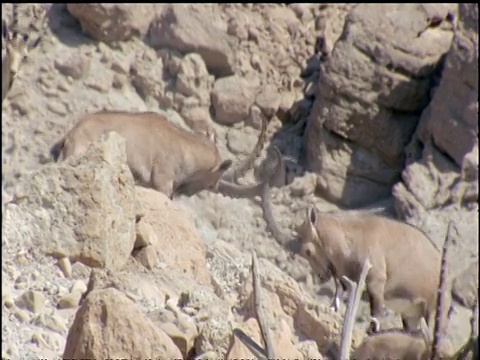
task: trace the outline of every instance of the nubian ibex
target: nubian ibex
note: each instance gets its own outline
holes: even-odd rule
[[[451,357],[452,353],[446,342],[445,334],[442,335],[440,330],[445,328],[445,324],[441,324],[446,320],[441,315],[445,313],[444,305],[444,301],[448,296],[446,291],[447,287],[447,274],[448,268],[447,263],[448,249],[450,245],[452,237],[452,233],[453,221],[449,221],[441,258],[441,266],[439,274],[439,282],[436,307],[435,322],[433,329],[433,338],[423,316],[420,321],[421,327],[421,332],[407,332],[396,330],[389,330],[377,333],[367,337],[354,352],[351,357],[352,360],[360,360],[367,359],[378,360],[387,358],[392,359],[406,360],[415,359],[421,360],[438,359],[457,359],[457,357]]]
[[[321,282],[326,282],[333,276],[336,286],[335,298],[333,304],[337,308],[345,287],[341,277],[346,276],[353,281],[358,281],[361,267],[368,252],[371,253],[372,268],[366,280],[366,288],[369,298],[373,333],[380,330],[378,318],[383,314],[385,304],[401,315],[404,329],[411,331],[418,328],[420,319],[424,317],[430,327],[435,316],[438,283],[441,261],[441,253],[428,237],[415,227],[402,222],[378,215],[357,213],[353,215],[338,213],[320,213],[312,205],[307,209],[304,222],[297,228],[297,238],[286,234],[279,228],[273,216],[270,201],[268,181],[263,188],[262,203],[266,224],[278,242],[289,247],[291,251],[300,255],[308,260],[313,270],[318,276]],[[441,333],[446,333],[447,320],[451,302],[450,286],[447,286],[445,304],[442,314],[443,319]]]
[[[51,155],[55,160],[67,158],[72,155],[82,153],[94,141],[99,139],[108,132],[113,131],[125,138],[127,159],[128,164],[136,181],[140,185],[152,188],[165,194],[171,198],[175,195],[185,195],[190,196],[205,189],[216,191],[235,197],[250,197],[258,194],[257,186],[253,185],[243,187],[222,179],[233,164],[231,160],[222,160],[215,144],[211,138],[190,132],[175,125],[160,114],[148,112],[101,111],[86,115],[57,143],[50,150]],[[262,128],[256,145],[252,153],[245,158],[235,170],[239,173],[243,172],[246,166],[251,166],[255,158],[259,156],[266,140],[267,121],[262,117]]]

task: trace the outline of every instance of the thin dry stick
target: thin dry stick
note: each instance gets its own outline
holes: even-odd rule
[[[346,310],[342,333],[339,360],[350,359],[350,352],[353,330],[353,326],[361,297],[365,284],[366,276],[372,266],[368,256],[363,265],[361,274],[358,283],[355,283],[345,276],[343,278],[349,289],[349,298]]]
[[[477,302],[473,310],[471,322],[471,340],[472,344],[473,358],[476,359],[478,358],[478,338],[479,316],[479,312],[478,299]]]
[[[256,315],[265,345],[266,349],[266,355],[268,359],[275,359],[273,343],[269,329],[267,324],[265,320],[266,318],[264,310],[262,305],[262,301],[261,286],[259,278],[258,261],[257,256],[255,251],[252,252],[252,267],[253,285],[253,289],[255,308]]]
[[[453,220],[450,220],[448,224],[443,247],[442,252],[441,262],[441,266],[439,278],[439,284],[437,298],[436,315],[435,317],[433,339],[431,351],[431,359],[439,359],[438,350],[441,339],[440,329],[441,329],[443,325],[442,323],[443,317],[442,317],[445,300],[446,282],[448,248],[452,240],[452,228],[454,224]]]

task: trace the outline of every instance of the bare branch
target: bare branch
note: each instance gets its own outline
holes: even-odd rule
[[[340,349],[340,360],[349,359],[350,357],[350,351],[353,331],[353,327],[361,296],[365,286],[365,282],[368,272],[372,266],[368,256],[363,265],[361,274],[358,283],[353,282],[345,276],[343,278],[349,289],[349,298],[346,310],[342,333]]]
[[[267,322],[266,323],[266,318],[262,303],[262,299],[261,286],[259,278],[258,261],[257,256],[255,250],[252,253],[252,265],[253,287],[254,300],[255,304],[255,309],[256,315],[262,335],[265,344],[266,350],[266,355],[268,359],[275,359],[273,343]]]
[[[235,328],[234,330],[233,328],[233,335],[241,341],[248,349],[253,355],[259,358],[265,358],[265,353],[263,349],[259,344],[243,331],[239,328]]]
[[[471,337],[474,338],[478,338],[478,330],[479,312],[478,299],[472,311],[471,326]]]
[[[479,316],[479,312],[478,299],[477,302],[475,306],[472,314],[471,325],[472,329],[471,330],[471,337],[473,356],[474,359],[478,359],[478,336]]]
[[[271,155],[272,155],[270,163],[266,163],[266,172],[268,176],[262,186],[261,202],[264,218],[268,229],[272,234],[276,241],[283,246],[289,248],[292,236],[286,233],[284,233],[275,220],[273,213],[271,202],[270,183],[272,180],[285,165],[284,160],[281,153],[277,147],[273,145]]]
[[[445,325],[442,323],[443,319],[442,315],[444,311],[445,298],[447,274],[447,262],[448,248],[452,240],[452,227],[454,227],[454,223],[451,219],[448,224],[444,243],[442,251],[441,266],[439,278],[439,284],[437,298],[437,306],[434,327],[434,336],[431,349],[431,359],[438,359],[439,357],[438,352],[441,339],[440,329]]]
[[[268,120],[265,117],[258,113],[254,112],[253,115],[256,119],[255,121],[260,121],[261,125],[260,134],[254,149],[246,158],[239,162],[234,164],[230,169],[228,169],[222,177],[222,180],[226,181],[235,182],[240,178],[244,176],[247,171],[253,167],[255,161],[260,154],[265,144],[267,135]]]

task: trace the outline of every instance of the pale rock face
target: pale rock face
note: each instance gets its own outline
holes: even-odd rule
[[[96,142],[82,156],[74,157],[65,163],[54,166],[47,166],[18,182],[14,190],[13,201],[6,206],[3,217],[2,234],[7,242],[22,241],[26,244],[35,245],[35,250],[60,258],[66,257],[93,267],[104,267],[118,270],[125,264],[133,248],[135,237],[135,216],[133,184],[133,178],[126,164],[125,140],[113,132],[103,140]]]
[[[63,356],[75,358],[88,357],[100,358],[119,357],[126,357],[130,356],[144,358],[156,357],[167,358],[181,358],[181,353],[170,337],[157,327],[142,313],[141,308],[116,289],[111,288],[102,290],[95,290],[89,294],[78,311],[68,336],[65,350]]]
[[[40,42],[22,63],[2,103],[2,353],[4,359],[78,357],[149,357],[164,353],[166,358],[225,358],[237,351],[251,357],[232,329],[241,328],[262,345],[255,315],[250,273],[250,250],[257,250],[267,320],[280,355],[315,359],[336,357],[344,314],[331,312],[332,283],[321,285],[305,258],[291,258],[266,229],[258,199],[236,199],[206,191],[192,197],[180,196],[172,201],[157,192],[136,187],[126,165],[122,140],[113,136],[93,145],[86,153],[63,163],[49,164],[48,149],[85,115],[102,110],[156,112],[182,128],[207,136],[213,135],[222,159],[244,160],[254,145],[263,118],[269,120],[265,148],[251,170],[238,182],[244,185],[260,180],[270,170],[266,160],[274,144],[287,159],[272,189],[272,209],[281,226],[295,228],[308,205],[314,204],[321,212],[373,203],[372,208],[400,216],[426,233],[438,247],[442,245],[446,224],[453,218],[459,231],[448,262],[448,276],[452,280],[455,305],[448,336],[455,350],[464,344],[470,333],[470,303],[476,299],[478,254],[478,6],[471,4],[223,4],[17,4],[18,30],[33,39],[42,34]],[[353,338],[353,349],[363,342],[369,312],[367,301],[361,301]],[[11,3],[2,3],[2,23],[14,25]],[[401,327],[398,314],[385,317],[385,327]],[[45,28],[37,13],[47,9]],[[109,320],[102,325],[102,307]]]
[[[408,4],[377,6],[363,4],[355,7],[347,17],[343,33],[325,62],[319,77],[320,84],[308,122],[305,136],[307,143],[306,150],[308,163],[311,169],[318,173],[320,190],[331,200],[352,207],[367,205],[389,195],[391,186],[398,181],[404,159],[404,148],[410,140],[419,120],[419,114],[428,103],[430,79],[434,77],[443,55],[448,52],[453,38],[453,26],[446,21],[444,31],[427,32],[422,36],[417,36],[424,28],[430,12],[436,12],[440,18],[446,18],[448,13],[457,14],[457,5],[434,6]],[[403,20],[408,17],[408,23]]]

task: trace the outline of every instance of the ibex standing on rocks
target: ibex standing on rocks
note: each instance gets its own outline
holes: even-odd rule
[[[446,320],[441,317],[445,312],[444,305],[444,301],[448,296],[446,291],[447,277],[447,258],[448,250],[451,240],[451,234],[453,222],[451,220],[448,225],[447,232],[443,248],[439,281],[435,325],[432,339],[430,331],[422,317],[421,323],[421,334],[417,333],[409,333],[396,330],[373,334],[365,339],[355,351],[350,359],[355,360],[369,359],[373,360],[387,359],[385,358],[404,360],[416,359],[420,360],[439,359],[450,359],[451,351],[446,344],[446,340],[439,331],[447,325],[441,323]]]
[[[369,252],[372,266],[366,280],[366,288],[369,298],[373,332],[379,331],[378,319],[383,313],[385,304],[402,315],[403,326],[407,330],[414,330],[418,328],[421,317],[425,318],[429,327],[434,321],[441,260],[441,254],[427,236],[413,226],[388,218],[371,214],[320,214],[312,205],[308,208],[304,222],[297,229],[298,239],[294,240],[291,236],[282,233],[274,220],[269,199],[269,186],[265,185],[262,199],[265,221],[279,242],[290,247],[295,252],[308,260],[313,270],[319,277],[321,282],[325,282],[333,275],[336,285],[336,292],[334,302],[338,310],[339,299],[345,287],[342,283],[342,277],[346,276],[357,283],[362,266]],[[450,292],[447,288],[444,308],[442,312],[443,323],[442,334],[446,332],[448,313],[451,302]]]
[[[6,23],[2,23],[2,35],[6,41],[5,55],[2,61],[2,103],[11,87],[15,77],[19,70],[22,63],[28,55],[29,51],[35,48],[40,42],[43,33],[34,39],[29,39],[30,35],[26,33],[19,33],[18,28],[18,4],[13,3],[12,6],[12,23],[8,28]],[[34,20],[41,21],[44,27],[45,13],[43,9],[34,13]]]
[[[250,197],[255,186],[243,187],[226,181],[222,179],[226,171],[233,165],[231,160],[222,161],[215,143],[209,138],[184,130],[170,122],[161,115],[151,112],[100,111],[96,113],[86,115],[58,142],[51,149],[50,153],[55,160],[83,152],[94,141],[100,139],[103,134],[114,131],[126,139],[126,149],[128,166],[137,182],[141,185],[152,188],[165,194],[171,198],[175,195],[181,194],[190,196],[204,189],[216,190],[234,197]],[[236,171],[243,172],[245,166],[250,166],[259,155],[265,143],[267,123],[262,117],[262,127],[258,141],[252,153],[236,167]]]

